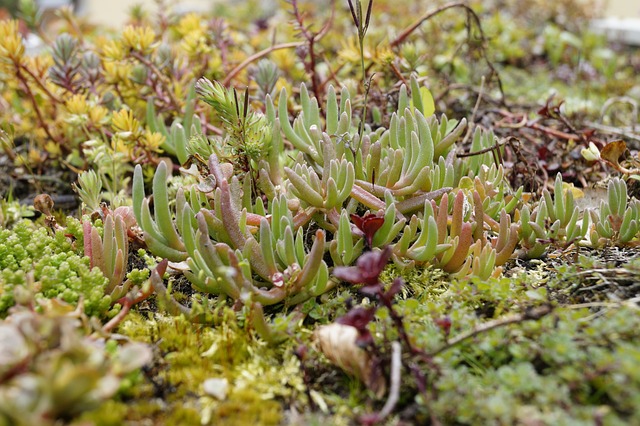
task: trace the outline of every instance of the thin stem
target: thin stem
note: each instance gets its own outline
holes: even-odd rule
[[[174,95],[171,89],[171,85],[172,81],[158,69],[156,65],[139,53],[139,52],[134,51],[130,53],[134,58],[138,60],[154,72],[160,81],[165,85],[166,93],[169,98],[171,104],[172,104],[176,111],[180,111],[180,104]]]
[[[390,317],[392,320],[397,330],[400,335],[401,340],[405,343],[411,354],[415,355],[419,355],[424,358],[425,355],[423,351],[413,346],[410,340],[403,321],[403,317],[399,314],[396,311],[393,307],[392,301],[380,290],[378,294],[378,298],[387,309],[388,309]]]
[[[107,333],[109,332],[119,324],[123,321],[126,316],[130,311],[132,306],[134,305],[133,300],[129,297],[126,296],[117,301],[122,304],[121,310],[106,324],[102,328],[102,332]]]
[[[468,8],[469,6],[462,2],[452,2],[441,6],[433,10],[427,12],[419,18],[412,24],[400,33],[390,44],[391,47],[396,47],[404,42],[407,37],[411,34],[426,21],[438,14],[452,8],[460,7],[464,8]]]
[[[521,117],[508,111],[502,110],[496,110],[497,113],[508,119],[517,120],[517,123],[513,124],[505,124],[498,122],[496,127],[517,128],[515,129],[524,127],[540,131],[546,134],[559,138],[569,140],[581,140],[581,136],[565,132],[545,126],[533,120],[528,120],[528,118],[525,114]]]
[[[368,94],[370,89],[371,81],[367,81],[366,69],[365,65],[364,56],[364,37],[360,37],[359,40],[360,48],[361,66],[361,70],[364,87],[364,98],[363,102],[362,115],[360,123],[359,130],[360,137],[358,141],[358,146],[356,152],[359,150],[364,135],[365,123],[366,119],[367,109]]]
[[[39,123],[47,135],[50,139],[58,144],[62,147],[63,146],[57,138],[53,136],[49,127],[45,121],[43,117],[37,102],[33,93],[30,88],[26,79],[21,72],[22,67],[18,67],[20,68],[16,68],[16,76],[23,86],[25,91],[32,103]]]
[[[56,103],[62,103],[62,101],[49,90],[38,76],[37,76],[26,66],[22,64],[20,64],[20,68],[23,70],[33,78],[33,79],[38,85],[47,95],[50,99]]]
[[[497,328],[512,324],[518,323],[529,320],[537,320],[547,315],[552,311],[552,307],[549,305],[545,305],[535,308],[527,309],[524,313],[511,315],[481,324],[469,332],[461,334],[455,338],[450,340],[444,345],[438,349],[428,354],[430,357],[434,357],[466,340],[470,339],[481,334]]]
[[[640,134],[630,131],[626,131],[627,128],[619,128],[605,125],[594,122],[587,121],[583,123],[589,127],[609,133],[614,135],[621,136],[625,138],[634,140],[640,142]]]
[[[311,88],[322,110],[323,83],[319,82],[318,76],[316,70],[317,59],[316,48],[316,43],[327,33],[333,22],[335,10],[334,4],[336,0],[331,0],[330,9],[331,7],[331,16],[325,23],[322,29],[318,32],[312,32],[309,26],[304,26],[304,17],[298,9],[297,0],[291,0],[290,3],[292,6],[292,15],[293,15],[300,33],[307,40],[309,60],[304,60],[305,69],[309,74],[311,78]]]
[[[401,368],[402,364],[401,359],[401,344],[396,341],[391,343],[392,350],[391,361],[390,386],[388,398],[385,404],[377,416],[377,420],[380,421],[384,420],[394,409],[399,399],[401,380]]]
[[[389,64],[393,72],[398,78],[405,86],[409,87],[409,82],[407,82],[406,78],[402,75],[401,71],[398,69],[397,65],[393,62],[392,62]]]
[[[223,86],[228,86],[232,79],[254,61],[258,60],[274,51],[278,50],[296,48],[305,44],[305,42],[290,42],[288,43],[284,43],[271,46],[268,48],[254,54],[250,56],[228,73],[226,77],[221,82]]]
[[[456,8],[462,8],[467,12],[468,16],[472,17],[480,33],[480,37],[483,43],[487,41],[479,18],[475,11],[467,4],[463,2],[452,2],[441,6],[433,10],[428,11],[419,18],[412,24],[400,33],[394,40],[390,42],[390,46],[393,48],[397,47],[404,42],[409,35],[410,35],[426,21],[439,14],[449,9]],[[500,90],[502,100],[502,104],[505,105],[506,101],[502,81],[499,74],[487,56],[484,43],[481,48],[485,62],[491,71],[492,75],[495,75],[499,90]],[[471,30],[469,27],[468,31],[471,35]]]

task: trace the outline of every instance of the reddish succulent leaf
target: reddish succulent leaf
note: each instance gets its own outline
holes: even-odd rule
[[[379,277],[386,265],[391,255],[391,249],[388,245],[384,250],[367,252],[359,257],[355,266],[347,267],[335,267],[333,272],[334,276],[344,281],[354,284],[365,284],[369,287],[374,286],[380,286]]]
[[[402,278],[397,277],[399,278],[394,279],[394,280],[389,288],[385,293],[385,296],[389,298],[390,299],[394,297],[401,289],[404,284]]]
[[[351,214],[350,216],[353,223],[364,235],[367,245],[371,247],[373,238],[378,230],[383,226],[384,222],[384,218],[371,213],[369,213],[362,217],[355,214]]]
[[[356,342],[361,348],[373,343],[373,337],[368,328],[369,323],[373,320],[377,309],[374,307],[369,308],[359,307],[351,310],[343,316],[337,319],[337,324],[347,325],[355,328],[358,332],[358,337]]]

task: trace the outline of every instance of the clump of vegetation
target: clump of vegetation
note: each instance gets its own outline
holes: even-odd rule
[[[88,260],[79,254],[61,229],[52,234],[46,227],[37,227],[27,221],[23,220],[14,225],[11,229],[0,229],[0,268],[2,279],[2,292],[0,296],[0,314],[5,317],[9,309],[15,302],[14,294],[16,287],[24,288],[24,291],[33,292],[36,299],[43,298],[59,298],[68,303],[78,304],[81,300],[87,315],[105,316],[110,309],[110,302],[104,291],[107,281],[99,270],[91,269]]]
[[[0,423],[21,425],[38,424],[46,425],[72,419],[81,413],[94,409],[117,393],[127,379],[132,386],[137,380],[132,373],[151,360],[151,352],[148,346],[141,343],[128,342],[120,345],[115,339],[94,338],[85,336],[86,317],[72,306],[52,299],[39,304],[40,313],[28,306],[13,308],[11,313],[0,325],[3,344],[0,356],[2,363],[0,370]],[[14,292],[21,295],[23,303],[28,303],[28,293],[23,290]]]
[[[0,107],[5,124],[0,130],[2,162],[16,188],[0,205],[0,316],[23,304],[37,322],[63,323],[46,315],[61,301],[69,304],[84,328],[73,328],[75,350],[100,338],[110,339],[106,352],[84,352],[73,366],[124,384],[120,397],[96,409],[96,404],[116,394],[116,387],[101,393],[101,382],[84,382],[66,393],[78,396],[33,415],[79,423],[105,417],[116,423],[146,419],[168,424],[267,424],[359,421],[364,424],[395,422],[461,424],[494,423],[633,422],[639,416],[634,403],[640,387],[631,366],[637,354],[637,322],[619,323],[637,309],[633,256],[640,240],[640,202],[634,195],[639,166],[619,136],[637,141],[634,128],[613,128],[591,108],[575,108],[575,99],[557,100],[536,88],[524,101],[513,87],[522,70],[544,65],[553,83],[604,81],[614,75],[630,75],[631,63],[605,61],[610,52],[602,40],[565,21],[581,11],[573,0],[557,3],[539,29],[527,25],[532,10],[453,2],[419,14],[408,4],[354,0],[322,10],[317,5],[290,0],[287,26],[280,14],[261,18],[246,32],[233,24],[254,15],[220,18],[161,10],[156,23],[137,8],[121,33],[96,36],[67,10],[58,14],[66,31],[48,39],[32,1],[22,1],[22,20],[0,20]],[[108,356],[127,351],[115,344],[113,331],[155,348],[139,377],[124,378],[144,362],[119,370]],[[603,103],[604,112],[613,115],[628,87],[609,85],[580,99]],[[51,49],[39,55],[26,51],[23,24],[44,37]],[[29,358],[42,381],[57,371],[39,352]],[[10,392],[12,380],[24,373],[18,362],[0,377],[0,392]],[[79,174],[72,193],[53,193],[71,172]],[[68,201],[80,209],[78,219],[53,210]],[[64,344],[55,342],[46,347],[67,362]],[[0,408],[13,422],[36,421]],[[38,401],[49,401],[56,385],[37,394]],[[611,250],[623,253],[613,262],[605,260]],[[591,188],[611,170],[618,174]],[[0,325],[11,328],[15,312]]]

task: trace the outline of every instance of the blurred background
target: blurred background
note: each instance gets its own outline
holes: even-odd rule
[[[129,12],[132,7],[140,7],[152,13],[160,6],[164,7],[171,6],[177,13],[198,12],[210,12],[218,8],[224,8],[233,7],[234,4],[251,2],[251,0],[181,0],[162,2],[155,0],[111,0],[107,2],[100,0],[40,0],[36,1],[44,11],[52,11],[65,5],[72,6],[77,14],[86,18],[92,23],[116,27],[120,27],[126,23]],[[602,0],[598,2],[600,10],[595,13],[604,19],[611,18],[618,20],[632,18],[640,19],[640,0]],[[280,2],[276,0],[254,0],[253,3],[267,14],[277,8]],[[0,7],[12,14],[17,10],[19,0],[0,0]]]
[[[135,10],[154,15],[159,9],[171,9],[175,14],[180,15],[192,12],[213,12],[228,11],[235,8],[249,8],[253,11],[252,15],[267,18],[273,15],[284,0],[115,0],[106,1],[98,0],[35,0],[42,14],[43,30],[52,34],[57,34],[56,22],[58,18],[56,10],[63,7],[72,8],[73,12],[90,24],[117,29],[124,27]],[[588,24],[592,31],[605,34],[610,41],[622,43],[633,46],[640,46],[640,0],[585,0],[593,9],[590,14],[598,18]],[[0,0],[0,18],[16,15],[20,9],[20,0]],[[27,40],[28,50],[37,51],[40,47],[39,41],[32,36],[32,40]],[[495,0],[487,0],[487,4],[496,4]],[[549,7],[553,9],[553,0],[549,0]],[[503,0],[507,3],[520,0]],[[315,0],[316,3],[328,0]],[[425,8],[430,5],[425,1]]]
[[[65,6],[72,7],[75,13],[94,24],[115,27],[121,27],[126,23],[132,9],[137,7],[152,14],[160,8],[170,7],[178,14],[193,12],[211,12],[219,8],[228,8],[238,4],[238,0],[177,0],[173,1],[141,0],[136,1],[126,0],[111,0],[107,2],[100,0],[37,0],[36,2],[44,13],[53,16],[56,9]],[[252,2],[267,13],[277,7],[278,0],[259,0],[255,1],[245,0],[240,3]],[[4,9],[13,16],[19,8],[20,0],[0,0],[0,9]]]

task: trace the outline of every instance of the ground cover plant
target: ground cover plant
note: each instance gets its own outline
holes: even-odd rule
[[[1,203],[0,215],[0,424],[632,424],[640,421],[638,262],[640,223],[638,135],[638,53],[584,30],[593,6],[574,0],[529,2],[526,9],[517,2],[394,3],[385,1],[285,2],[270,9],[252,1],[206,14],[178,14],[163,6],[155,16],[133,7],[129,25],[117,33],[82,22],[68,9],[59,10],[54,29],[46,28],[33,1],[20,1],[16,18],[0,20]],[[39,53],[26,49],[25,36],[36,33],[46,46]]]

